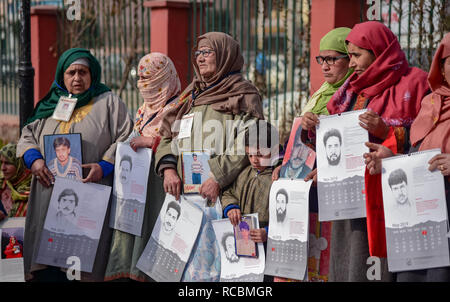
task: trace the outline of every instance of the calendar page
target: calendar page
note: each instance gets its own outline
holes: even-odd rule
[[[294,180],[280,180],[273,182],[270,192],[269,199],[269,228],[267,248],[267,257],[265,270],[265,274],[280,277],[302,280],[307,276],[308,246],[308,242],[309,192],[312,181],[306,182],[300,179]]]
[[[202,221],[203,212],[189,201],[182,198],[176,200],[174,196],[167,194],[158,218],[148,242],[136,266],[139,269],[157,282],[179,282],[189,258],[193,247],[196,241]]]
[[[448,222],[444,180],[440,170],[428,171],[428,161],[434,156],[441,153],[439,149],[434,149],[405,155],[382,159],[382,182],[387,246],[388,266],[390,272],[407,271],[446,266],[450,265],[447,233],[448,229]]]
[[[369,151],[365,144],[369,139],[367,130],[360,126],[358,117],[367,110],[359,110],[328,116],[320,116],[320,124],[316,126],[316,138],[318,193],[319,221],[328,221],[366,217],[366,204],[364,192],[364,180],[365,166],[363,154]]]
[[[1,248],[0,267],[0,282],[25,282],[24,273],[23,248],[25,217],[18,217],[16,218],[8,218],[0,222],[0,244]]]
[[[111,187],[94,183],[84,183],[66,178],[56,177],[55,182],[43,228],[41,235],[39,248],[36,261],[38,263],[66,268],[70,266],[67,263],[67,259],[72,256],[76,256],[80,258],[81,264],[81,271],[90,273],[92,270],[111,192]]]
[[[236,255],[234,233],[233,226],[228,218],[224,219],[211,221],[212,223],[217,240],[220,247],[221,263],[220,282],[262,282],[264,277],[265,257],[263,243],[257,243],[258,253],[258,258],[242,257]],[[257,213],[253,214],[243,216],[249,216],[256,220],[256,227],[259,228],[259,222]]]
[[[109,227],[139,236],[141,235],[143,220],[144,216],[147,191],[148,178],[152,159],[152,150],[148,148],[139,148],[136,153],[127,143],[118,143],[116,153],[113,192]]]

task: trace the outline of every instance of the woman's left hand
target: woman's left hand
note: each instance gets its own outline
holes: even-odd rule
[[[137,149],[146,147],[148,148],[152,148],[155,143],[155,138],[153,137],[138,136],[131,139],[130,143],[130,147],[136,152],[137,152]]]
[[[267,241],[267,233],[265,229],[266,228],[260,228],[258,229],[254,229],[250,230],[250,239],[255,242],[258,243],[263,243]]]
[[[445,176],[449,176],[450,174],[450,154],[444,153],[442,154],[435,155],[433,158],[432,157],[428,163],[430,164],[429,169],[431,171],[437,169]]]
[[[220,192],[220,187],[218,183],[212,178],[208,178],[200,187],[200,194],[203,198],[207,198],[209,200],[213,202],[215,202]]]
[[[83,164],[82,167],[82,168],[86,168],[90,169],[90,170],[86,178],[82,179],[82,182],[86,183],[87,182],[97,182],[101,180],[103,176],[103,171],[101,167],[98,163],[91,163],[87,164]]]
[[[389,132],[389,128],[378,114],[372,111],[369,110],[359,116],[360,123],[359,124],[362,128],[366,129],[370,134],[380,139],[384,140],[386,139]]]

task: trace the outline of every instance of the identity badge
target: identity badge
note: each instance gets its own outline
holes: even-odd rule
[[[52,118],[56,120],[64,121],[65,122],[69,121],[74,110],[75,106],[77,102],[77,98],[73,98],[70,94],[67,98],[67,96],[61,96],[54,111]]]
[[[184,115],[181,120],[180,126],[180,130],[178,135],[178,139],[188,138],[191,136],[192,124],[193,126],[194,113],[189,114],[185,115]]]

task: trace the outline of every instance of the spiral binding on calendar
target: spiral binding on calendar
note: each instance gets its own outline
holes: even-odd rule
[[[384,158],[383,157],[382,162],[388,161],[394,159],[402,158],[424,154],[428,153],[437,152],[441,153],[441,149],[440,148],[436,148],[434,149],[424,150],[416,152],[406,154],[391,156],[393,157]]]

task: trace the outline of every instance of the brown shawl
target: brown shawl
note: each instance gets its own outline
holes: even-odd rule
[[[411,127],[411,142],[413,146],[422,141],[419,150],[426,150],[434,148],[440,148],[443,153],[450,153],[450,83],[446,82],[441,70],[443,60],[450,55],[450,33],[447,33],[441,42],[434,56],[428,77],[428,82],[433,92],[423,99],[421,108],[419,113]]]
[[[182,116],[189,112],[192,106],[207,105],[211,105],[212,109],[220,112],[232,114],[239,114],[243,112],[249,113],[257,118],[264,119],[262,107],[262,102],[261,97],[256,87],[249,81],[245,80],[240,72],[244,63],[244,59],[241,53],[239,43],[228,35],[221,32],[209,32],[199,37],[197,45],[193,51],[197,50],[200,44],[209,46],[215,51],[217,68],[217,73],[213,76],[207,82],[202,79],[193,52],[192,54],[192,59],[195,75],[193,82],[184,90],[180,97],[184,104],[171,110],[167,111],[163,117],[163,123],[160,130],[160,135],[168,137],[173,137],[177,135],[178,131],[172,131],[171,127],[175,120],[181,120]],[[195,96],[195,101],[192,97],[193,93]]]

